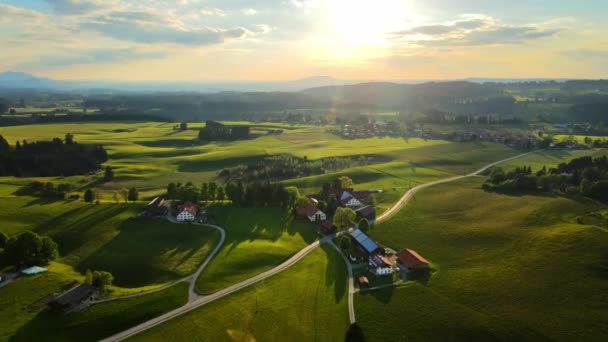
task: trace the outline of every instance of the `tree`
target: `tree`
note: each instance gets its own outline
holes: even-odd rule
[[[138,190],[135,188],[133,187],[129,189],[128,194],[128,200],[132,202],[134,202],[138,200]]]
[[[114,191],[113,194],[113,200],[117,203],[119,203],[120,196],[118,192],[116,191]]]
[[[89,269],[87,269],[85,273],[85,281],[83,281],[87,284],[92,285],[93,281],[93,274],[91,270]]]
[[[114,172],[110,166],[105,167],[104,180],[106,182],[113,180],[114,176]]]
[[[354,184],[353,180],[349,177],[345,176],[340,176],[339,179],[341,186],[342,189],[351,188],[352,188]]]
[[[346,333],[345,338],[345,342],[363,342],[365,341],[365,337],[361,328],[357,323],[352,323],[349,327]]]
[[[5,248],[6,245],[9,239],[8,235],[6,233],[2,232],[0,232],[0,248]]]
[[[55,260],[59,255],[58,249],[58,245],[49,237],[42,237],[42,245],[40,251],[40,261],[45,264],[48,264],[51,260]]]
[[[5,252],[6,260],[12,264],[17,265],[26,265],[47,264],[48,262],[57,258],[58,254],[57,244],[50,237],[41,237],[37,234],[31,231],[27,231],[14,238],[9,239],[5,247]]]
[[[92,189],[87,189],[84,194],[84,201],[89,203],[93,202],[94,198],[94,193]]]
[[[92,285],[97,287],[99,288],[101,293],[104,294],[108,286],[112,285],[113,280],[114,280],[113,276],[110,272],[102,271],[93,271],[92,274]]]
[[[175,199],[177,196],[178,192],[178,188],[176,184],[172,182],[168,184],[167,189],[167,197],[170,199]]]
[[[181,122],[180,125],[180,130],[187,130],[188,128],[188,126],[187,122]]]
[[[333,224],[341,231],[347,229],[352,223],[356,217],[356,213],[352,209],[348,208],[344,208],[340,207],[336,211],[333,218]]]
[[[218,189],[217,194],[217,200],[220,201],[224,201],[226,196],[225,194],[224,187],[220,186]]]
[[[217,193],[217,189],[218,187],[216,183],[214,182],[210,182],[209,185],[209,199],[213,201],[214,200],[216,199]]]
[[[129,199],[129,190],[126,189],[126,188],[122,188],[119,190],[119,194],[121,198],[122,198],[125,203],[127,203]]]
[[[298,200],[301,196],[297,187],[293,186],[289,186],[291,187],[286,187],[285,189],[287,192],[287,201],[286,206],[294,208],[297,204]]]
[[[361,230],[364,232],[368,232],[370,228],[370,226],[369,222],[366,218],[362,218],[359,222],[358,226],[360,230]]]
[[[202,201],[206,201],[209,200],[210,197],[209,192],[209,187],[208,183],[203,183],[201,187],[201,199]]]
[[[66,133],[65,136],[65,143],[68,144],[73,144],[74,142],[74,135],[71,133]]]
[[[352,247],[352,243],[351,238],[347,235],[342,235],[340,238],[339,243],[340,247],[344,253],[349,254],[350,254]]]
[[[102,198],[101,194],[101,190],[98,188],[96,188],[92,191],[94,191],[94,195],[96,202],[96,204],[100,204],[100,202]]]
[[[369,198],[369,205],[372,207],[376,207],[377,203],[377,200],[375,195],[371,195]]]
[[[338,208],[339,208],[340,204],[337,198],[334,194],[332,194],[328,197],[326,211],[327,215],[332,216],[333,216]]]

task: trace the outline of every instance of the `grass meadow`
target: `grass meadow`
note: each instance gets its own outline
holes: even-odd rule
[[[270,278],[176,318],[131,338],[136,341],[156,341],[178,340],[201,341],[342,341],[349,323],[347,297],[348,288],[346,267],[342,258],[330,246],[321,246],[292,267]]]
[[[427,280],[400,288],[358,295],[356,301],[358,319],[370,341],[423,339],[427,340],[468,339],[601,340],[608,328],[604,304],[608,302],[607,261],[608,235],[606,229],[575,223],[579,215],[605,208],[602,204],[586,199],[547,195],[533,195],[511,196],[484,192],[480,187],[484,179],[472,178],[428,188],[415,195],[409,204],[390,220],[376,226],[370,235],[394,249],[413,248],[433,263],[436,272]]]
[[[210,208],[209,213],[218,219],[218,224],[225,228],[226,238],[223,246],[201,274],[197,281],[196,288],[199,293],[206,294],[212,293],[263,272],[276,266],[304,247],[317,239],[316,227],[307,221],[296,220],[288,213],[278,208],[246,208],[227,205],[220,205]]]

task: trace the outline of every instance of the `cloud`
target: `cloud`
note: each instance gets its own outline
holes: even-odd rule
[[[590,59],[597,60],[601,60],[608,61],[608,50],[581,49],[571,50],[562,51],[561,54],[567,57],[580,60],[581,59],[592,60]]]
[[[201,15],[205,16],[209,16],[222,17],[226,16],[226,14],[222,9],[216,8],[203,8],[200,12]]]
[[[241,10],[241,13],[246,16],[253,16],[257,14],[258,12],[258,11],[252,8],[246,8]]]
[[[32,10],[19,7],[12,6],[10,5],[0,4],[0,22],[15,22],[22,23],[25,21],[40,21],[45,19],[46,15],[40,12]]]
[[[98,10],[114,8],[120,5],[120,0],[44,0],[51,5],[55,12],[62,14],[79,14],[91,12]]]
[[[12,68],[20,69],[37,68],[42,66],[47,67],[61,67],[75,65],[98,64],[107,64],[138,60],[163,59],[168,55],[164,52],[158,51],[139,51],[134,49],[122,48],[112,48],[106,49],[102,48],[100,49],[70,49],[62,50],[60,54],[46,54],[38,55],[27,61],[12,66]]]
[[[113,12],[109,14],[97,17],[80,25],[84,29],[94,31],[116,39],[144,43],[171,43],[194,46],[221,43],[229,39],[234,39],[257,34],[242,27],[237,27],[228,29],[210,28],[199,28],[189,27],[177,17],[168,13],[163,13],[137,11],[129,12]]]
[[[500,24],[494,18],[480,15],[469,15],[466,18],[442,24],[437,24],[420,26],[401,31],[389,33],[389,38],[394,41],[400,42],[411,43],[423,46],[465,46],[488,45],[521,44],[527,41],[539,39],[552,36],[558,33],[561,29],[547,29],[533,24],[523,25],[512,25]]]

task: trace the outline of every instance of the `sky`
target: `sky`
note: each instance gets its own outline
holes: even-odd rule
[[[59,79],[177,80],[282,80],[321,76],[361,80],[454,79],[473,77],[504,78],[608,78],[608,1],[602,0],[361,0],[0,0],[0,71],[17,71]]]

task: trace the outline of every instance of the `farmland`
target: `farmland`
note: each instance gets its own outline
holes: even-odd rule
[[[341,257],[328,245],[317,249],[291,268],[258,284],[211,303],[134,337],[132,340],[211,340],[215,341],[228,340],[248,340],[333,341],[342,340],[348,325],[346,267]]]
[[[409,204],[390,220],[377,226],[372,232],[373,237],[394,248],[408,247],[415,249],[431,261],[435,270],[430,279],[417,284],[358,296],[356,301],[360,323],[370,340],[383,340],[396,336],[406,339],[440,339],[455,336],[466,338],[534,338],[599,340],[607,328],[604,309],[598,303],[606,303],[606,262],[604,250],[608,247],[608,236],[605,229],[575,223],[578,216],[605,208],[602,204],[587,199],[545,195],[530,195],[510,196],[484,192],[479,188],[483,180],[474,178],[446,184],[423,190]],[[395,330],[404,315],[412,318],[409,324],[413,329]],[[375,317],[376,312],[386,312],[379,317]],[[418,305],[411,306],[412,296]]]

